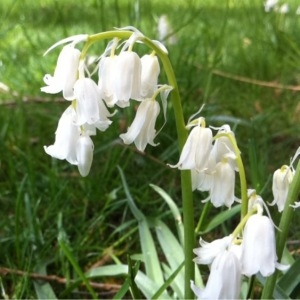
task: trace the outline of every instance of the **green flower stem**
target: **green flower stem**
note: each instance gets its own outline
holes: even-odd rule
[[[281,261],[289,230],[292,219],[294,212],[294,208],[290,207],[297,199],[300,192],[300,160],[298,163],[294,177],[289,187],[289,190],[284,210],[281,217],[279,227],[279,231],[277,231],[276,245],[277,245],[276,249],[278,258],[278,261]],[[273,275],[267,278],[263,291],[262,295],[262,299],[272,299],[277,277],[279,272],[277,270]]]
[[[232,235],[233,238],[237,238],[243,230],[244,227],[250,216],[251,216],[257,212],[257,207],[255,207],[251,210],[243,217],[238,225],[233,232]]]
[[[193,249],[195,244],[194,223],[194,214],[193,199],[191,178],[191,174],[189,170],[181,170],[181,184],[183,208],[184,232],[185,272],[185,298],[190,299],[194,298],[193,292],[191,291],[190,284],[190,280],[194,280],[195,269],[193,259]],[[188,133],[185,128],[185,124],[181,101],[175,74],[169,59],[167,53],[154,42],[145,36],[142,36],[138,38],[147,46],[156,52],[162,63],[169,83],[173,88],[171,95],[171,100],[173,105],[175,117],[179,148],[180,153],[187,139]],[[100,40],[117,38],[122,39],[127,39],[134,33],[131,31],[109,31],[89,36],[87,41],[82,50],[81,55],[81,60],[85,57],[88,49],[93,43]]]
[[[231,134],[225,133],[219,133],[213,138],[216,139],[222,136],[226,136],[230,141],[234,149],[234,152],[236,156],[236,160],[239,172],[240,181],[241,189],[241,199],[242,203],[241,212],[241,220],[247,215],[248,209],[248,205],[247,184],[245,172],[245,171],[239,148],[238,148],[235,137]]]

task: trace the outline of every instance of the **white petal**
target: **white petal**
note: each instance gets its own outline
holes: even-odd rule
[[[77,125],[81,125],[85,123],[90,124],[95,124],[100,118],[99,106],[98,102],[100,101],[100,93],[98,88],[96,84],[92,79],[88,78],[84,78],[77,80],[74,86],[74,92],[76,99],[76,104],[77,122],[76,120]]]
[[[154,100],[150,99],[146,99],[141,102],[137,111],[134,121],[128,129],[127,133],[119,135],[125,144],[130,144],[134,141],[138,150],[143,151],[148,143],[155,146],[154,142],[155,134],[155,123],[160,110],[159,104]]]
[[[115,82],[115,90],[116,96],[119,101],[123,101],[128,102],[130,98],[135,99],[140,99],[141,77],[141,62],[139,56],[134,52],[125,51],[127,52],[121,52],[117,59],[117,66],[118,71],[116,75]]]
[[[61,160],[65,159],[72,164],[77,164],[77,161],[75,153],[75,146],[79,137],[79,130],[77,126],[75,126],[73,120],[74,116],[74,112],[71,106],[69,106],[62,115],[59,121],[57,129],[55,135],[55,143],[48,147],[44,146],[45,152],[53,157]]]
[[[117,69],[116,70],[116,65],[117,57],[115,56],[110,56],[108,57],[102,57],[100,61],[99,62],[99,66],[98,77],[99,75],[98,85],[101,92],[102,97],[108,106],[110,107],[114,106],[118,99],[115,93],[115,80]]]
[[[275,264],[277,260],[276,252],[275,237],[274,227],[272,221],[268,217],[257,214],[251,216],[248,220],[245,226],[243,237],[242,248],[242,270],[243,274],[247,276],[251,276],[259,272],[264,276],[270,276],[275,270]]]
[[[160,68],[157,56],[150,55],[146,54],[148,55],[144,55],[141,59],[142,70],[141,75],[141,97],[144,98],[151,98],[155,91],[157,87],[158,77],[160,72]]]
[[[62,48],[62,50],[59,55],[54,73],[54,75],[52,76],[48,74],[44,77],[44,81],[47,85],[46,87],[42,87],[41,91],[52,94],[58,92],[63,91],[63,95],[66,100],[74,100],[73,90],[73,86],[76,80],[78,67],[79,65],[80,51],[69,45]]]
[[[82,177],[83,176],[84,177],[88,175],[90,170],[93,158],[93,154],[94,146],[92,141],[90,137],[88,136],[80,136],[77,142],[76,149],[76,155],[78,163],[78,169]]]
[[[235,172],[231,166],[228,162],[219,162],[216,166],[215,171],[213,175],[210,194],[212,203],[215,207],[219,207],[225,205],[230,208],[233,203],[235,198],[234,196],[235,178]]]
[[[72,42],[72,44],[74,44],[78,43],[82,41],[86,41],[88,39],[88,35],[86,34],[78,34],[80,35],[76,35],[68,37],[59,41],[53,45],[48,49],[47,50],[44,54],[44,56],[46,55],[52,50],[58,46],[63,44]]]

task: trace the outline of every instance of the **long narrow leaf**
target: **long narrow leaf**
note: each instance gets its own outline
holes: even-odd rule
[[[168,227],[160,220],[156,220],[156,224],[155,228],[158,239],[159,242],[168,263],[170,268],[170,272],[166,275],[168,276],[177,269],[179,265],[183,262],[185,258],[183,249],[174,235]],[[171,286],[177,291],[179,297],[183,297],[184,293],[184,285],[182,284],[184,281],[184,268],[178,274]]]
[[[151,186],[165,201],[168,205],[171,211],[176,222],[176,225],[180,242],[182,246],[184,243],[184,231],[181,214],[180,211],[177,206],[173,200],[164,190],[157,186],[153,184],[150,184],[150,188]]]
[[[162,285],[164,281],[159,259],[158,256],[156,249],[148,224],[146,220],[142,220],[144,221],[139,222],[139,228],[140,242],[144,259],[145,266],[146,270],[146,273],[148,277],[159,285]]]
[[[98,298],[97,295],[89,283],[89,282],[79,266],[76,261],[71,251],[68,246],[62,239],[58,239],[58,241],[60,248],[68,259],[73,267],[78,276],[79,276],[86,286],[87,290],[89,291],[93,298],[93,299],[97,299]]]
[[[300,259],[299,259],[294,262],[286,273],[282,276],[278,282],[278,286],[289,296],[300,282],[300,271],[299,273],[300,267]]]
[[[35,292],[36,290],[37,298],[38,299],[57,299],[57,298],[49,282],[43,282],[35,280],[33,281]],[[47,275],[46,268],[46,264],[38,264],[35,268],[35,270],[34,271],[39,274],[46,275]]]
[[[119,166],[118,168],[121,178],[125,193],[127,198],[127,202],[131,211],[135,218],[139,221],[145,219],[145,217],[142,212],[138,209],[130,193],[125,177],[123,171]]]
[[[161,268],[160,263],[156,249],[146,218],[142,212],[138,209],[130,193],[123,171],[119,168],[120,173],[122,182],[127,198],[129,207],[131,211],[139,223],[138,222],[140,240],[141,248],[142,248],[143,260],[145,264],[146,273],[148,277],[159,285],[159,286],[163,284],[163,274]]]
[[[231,218],[239,212],[241,208],[241,205],[239,204],[230,209],[229,209],[218,214],[213,218],[212,219],[203,230],[200,231],[200,234],[203,234],[209,232],[218,226],[222,224],[227,220]]]
[[[167,288],[167,287],[171,285],[173,287],[172,283],[179,273],[180,272],[182,271],[184,264],[184,260],[172,274],[171,270],[166,266],[163,267],[168,275],[168,279],[165,282],[160,288],[152,297],[152,299],[158,299]],[[184,297],[181,289],[174,289],[174,290],[177,294],[177,296],[179,299],[183,299]]]
[[[84,275],[88,278],[103,277],[112,276],[126,276],[128,273],[128,266],[123,264],[121,265],[122,264],[118,265],[110,265],[98,267],[91,270]],[[138,271],[134,279],[137,285],[141,291],[147,299],[151,299],[155,290],[156,292],[160,287],[160,285],[159,285],[153,281],[141,271]],[[165,292],[161,295],[163,299],[171,299],[169,295]]]

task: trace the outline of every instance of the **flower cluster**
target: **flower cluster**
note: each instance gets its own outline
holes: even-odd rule
[[[93,156],[93,143],[91,136],[96,135],[97,129],[105,132],[112,122],[110,118],[115,114],[109,112],[108,108],[115,107],[123,108],[130,106],[130,99],[140,102],[134,121],[126,133],[119,135],[125,144],[130,144],[134,142],[139,151],[144,151],[148,143],[155,146],[154,139],[157,134],[155,128],[157,118],[160,112],[160,105],[155,99],[159,93],[166,90],[170,91],[171,87],[158,85],[158,79],[160,72],[160,67],[158,59],[154,51],[141,57],[133,50],[134,43],[143,39],[143,35],[135,29],[126,42],[120,52],[116,53],[120,40],[116,38],[112,39],[105,50],[101,55],[97,65],[98,75],[98,80],[94,81],[91,76],[83,53],[75,46],[80,42],[89,42],[89,37],[85,35],[80,35],[67,38],[53,45],[47,52],[60,45],[65,44],[58,57],[56,66],[53,76],[49,74],[44,76],[45,87],[40,88],[43,92],[53,94],[61,92],[65,100],[71,102],[60,118],[55,135],[55,141],[53,145],[44,147],[46,153],[57,159],[65,159],[70,163],[78,166],[79,171],[82,176],[87,176],[91,167]],[[166,51],[162,45],[155,42],[162,50]],[[164,93],[165,99],[168,93]]]
[[[198,256],[194,259],[194,263],[210,265],[210,274],[205,288],[201,289],[191,282],[191,286],[198,299],[236,299],[240,298],[240,291],[243,275],[249,277],[258,273],[265,277],[269,276],[274,273],[275,269],[286,270],[288,266],[280,264],[277,261],[275,238],[275,228],[272,220],[268,217],[263,215],[263,208],[262,199],[254,190],[250,190],[249,193],[249,209],[249,213],[246,218],[246,223],[243,229],[239,228],[232,234],[221,239],[218,239],[210,243],[205,242],[200,237],[200,248],[194,249],[194,253]]]
[[[234,191],[235,181],[235,172],[238,171],[234,146],[236,143],[234,134],[231,130],[229,125],[224,125],[219,128],[212,128],[218,130],[217,135],[213,138],[212,129],[205,126],[205,119],[201,117],[189,123],[186,127],[192,129],[184,146],[178,164],[171,166],[183,170],[191,170],[193,190],[209,191],[211,203],[216,207],[224,206],[231,207],[235,199]]]

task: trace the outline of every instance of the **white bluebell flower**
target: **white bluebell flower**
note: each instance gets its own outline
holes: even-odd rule
[[[155,99],[144,99],[140,104],[137,110],[135,118],[131,125],[128,129],[127,133],[121,134],[120,136],[125,144],[130,144],[134,142],[136,146],[139,151],[144,151],[148,143],[149,144],[155,147],[154,139],[156,135],[155,124],[160,111],[160,107],[158,103]]]
[[[62,91],[63,97],[67,100],[73,100],[74,98],[73,87],[77,79],[77,75],[79,64],[80,55],[80,51],[71,45],[65,45],[59,55],[54,73],[54,75],[46,74],[44,77],[44,81],[47,86],[41,88],[41,92],[42,91],[46,93],[54,94],[58,93]]]
[[[191,170],[194,169],[198,171],[204,170],[207,166],[208,159],[212,148],[212,132],[210,128],[206,128],[204,124],[205,123],[204,118],[199,118],[198,122],[193,121],[193,125],[197,125],[192,128],[192,129],[182,150],[179,161],[176,165],[170,165],[171,167],[180,169],[184,170],[187,169]]]
[[[283,165],[280,169],[276,170],[273,175],[272,191],[273,193],[274,199],[270,205],[277,205],[278,209],[279,212],[283,212],[287,198],[289,187],[290,184],[293,178],[295,171],[290,167],[286,165]]]
[[[240,263],[234,252],[227,250],[225,250],[217,254],[211,265],[209,278],[206,284],[205,288],[202,289],[196,286],[192,280],[191,283],[191,288],[197,297],[197,299],[239,299],[240,295],[241,283],[242,279]]]

